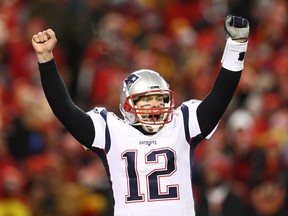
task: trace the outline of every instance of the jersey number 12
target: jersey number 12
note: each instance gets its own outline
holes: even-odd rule
[[[166,166],[160,169],[151,170],[151,172],[147,174],[146,178],[147,180],[147,187],[148,201],[157,201],[164,200],[179,199],[179,187],[177,184],[173,185],[166,185],[167,191],[163,192],[161,191],[160,182],[161,177],[168,177],[172,175],[176,170],[175,157],[175,153],[172,149],[168,148],[161,149],[156,149],[149,152],[145,157],[145,163],[148,164],[154,163],[158,163],[158,157],[160,156],[164,157],[166,162]],[[144,195],[140,191],[139,179],[139,175],[137,171],[137,164],[138,150],[126,150],[122,155],[122,159],[126,160],[126,172],[128,179],[128,195],[126,195],[126,202],[139,202],[144,201]]]

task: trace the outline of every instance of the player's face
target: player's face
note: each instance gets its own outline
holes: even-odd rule
[[[164,103],[164,99],[163,95],[159,94],[152,94],[154,95],[140,96],[136,102],[136,106],[141,109],[142,109],[141,114],[142,119],[145,120],[152,120],[152,118],[160,119],[164,116],[163,115],[160,109],[158,110],[156,109],[158,108],[162,108],[166,105]],[[151,107],[153,110],[153,116],[151,113]],[[158,115],[157,113],[158,112]]]

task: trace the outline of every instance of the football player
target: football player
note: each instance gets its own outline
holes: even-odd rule
[[[230,102],[240,79],[248,43],[249,23],[245,18],[228,15],[224,22],[224,26],[228,35],[222,59],[222,65],[213,87],[208,95],[201,101],[192,99],[184,102],[180,107],[174,108],[174,96],[167,83],[157,72],[146,69],[139,70],[129,74],[123,82],[120,95],[120,107],[124,120],[120,119],[116,115],[102,107],[97,107],[87,112],[80,109],[73,103],[59,74],[53,54],[53,49],[57,41],[55,34],[51,28],[33,35],[32,42],[38,61],[42,85],[47,99],[55,115],[72,135],[86,148],[100,155],[106,168],[113,192],[114,202],[114,214],[125,216],[159,215],[172,216],[191,216],[195,215],[191,181],[191,169],[194,149],[204,139],[209,139],[217,127],[217,125]]]

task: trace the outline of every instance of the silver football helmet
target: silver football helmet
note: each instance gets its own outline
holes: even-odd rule
[[[148,132],[158,132],[162,128],[164,124],[170,123],[173,117],[174,104],[174,95],[173,91],[169,90],[169,84],[156,72],[151,70],[145,69],[141,69],[129,74],[123,82],[122,88],[120,94],[120,110],[124,118],[129,124],[134,125],[142,125],[143,129]],[[156,107],[137,107],[136,102],[139,97],[148,95],[162,95],[164,99],[164,106]],[[147,114],[149,116],[147,119]],[[146,116],[144,119],[143,116]]]

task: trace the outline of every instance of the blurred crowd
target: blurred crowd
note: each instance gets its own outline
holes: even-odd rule
[[[31,45],[32,35],[47,28],[52,28],[56,33],[58,40],[54,55],[57,60],[58,67],[74,102],[80,107],[87,111],[96,106],[103,106],[119,115],[119,90],[121,82],[128,73],[141,68],[147,68],[159,71],[171,85],[171,89],[175,91],[176,105],[191,98],[202,99],[208,94],[218,73],[226,36],[223,27],[223,21],[227,14],[242,16],[250,21],[251,30],[243,74],[237,91],[215,134],[211,139],[200,144],[195,153],[192,179],[197,216],[288,216],[288,57],[288,0],[0,0],[0,216],[111,216],[111,195],[108,181],[100,159],[89,151],[85,151],[55,118],[48,105],[41,87],[37,61]]]

